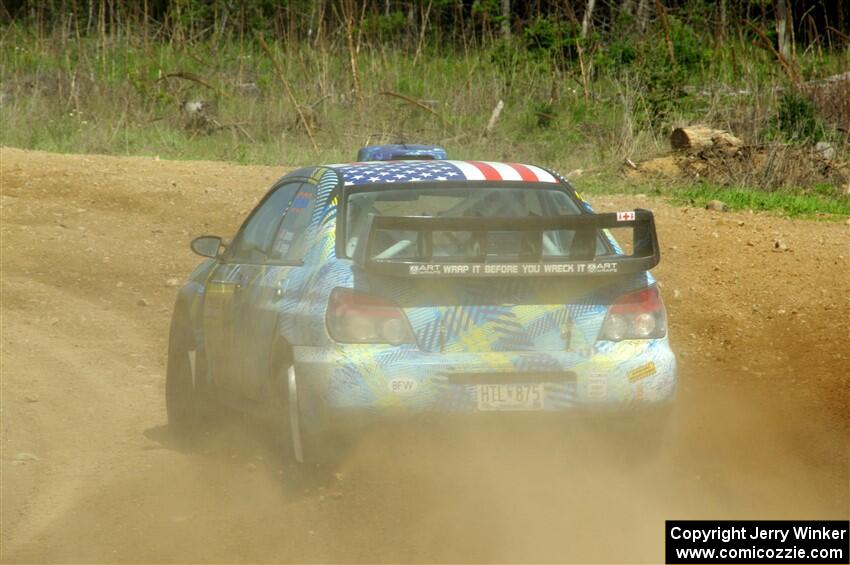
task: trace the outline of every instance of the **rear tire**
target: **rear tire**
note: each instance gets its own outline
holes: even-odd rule
[[[170,331],[166,381],[166,408],[169,426],[179,437],[188,438],[200,431],[206,407],[201,390],[198,367],[199,360],[194,338],[188,320],[179,314],[175,314]]]
[[[327,432],[309,425],[303,416],[302,404],[303,399],[299,394],[299,380],[296,373],[297,369],[294,363],[280,369],[281,373],[280,379],[287,384],[286,399],[286,425],[293,456],[297,462],[306,466],[312,466],[321,465],[325,467],[331,467],[337,462],[339,451],[335,443]]]

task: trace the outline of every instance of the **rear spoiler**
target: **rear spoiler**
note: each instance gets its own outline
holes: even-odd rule
[[[579,276],[635,273],[649,270],[659,263],[660,255],[653,214],[650,210],[637,209],[626,212],[556,216],[552,217],[457,217],[371,216],[367,240],[358,242],[354,254],[354,264],[368,271],[389,275],[421,278],[436,277],[541,276]],[[471,232],[478,241],[486,242],[488,232],[495,231],[527,232],[528,236],[523,243],[523,250],[517,262],[491,261],[486,255],[486,245],[478,245],[478,254],[462,257],[433,257],[433,235],[435,231]],[[375,250],[376,235],[381,231],[393,230],[416,233],[416,249],[413,257],[408,253],[405,258],[381,257],[385,252]],[[633,255],[606,255],[597,259],[596,252],[599,229],[633,228]],[[575,231],[569,255],[563,258],[543,256],[543,232],[556,230]]]

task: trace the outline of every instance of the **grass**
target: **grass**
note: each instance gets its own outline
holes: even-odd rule
[[[300,106],[314,119],[316,152],[268,59],[254,42],[233,39],[214,43],[151,42],[128,34],[120,38],[64,37],[46,40],[14,22],[0,30],[0,144],[55,152],[158,156],[169,159],[198,159],[287,166],[352,160],[361,145],[407,141],[441,144],[456,158],[532,162],[567,172],[576,169],[603,171],[602,175],[585,175],[575,184],[587,192],[651,192],[646,186],[630,184],[615,174],[626,158],[637,160],[666,152],[669,127],[698,121],[733,128],[750,142],[759,143],[776,113],[777,86],[783,86],[783,75],[769,54],[750,45],[720,47],[688,75],[685,86],[692,94],[659,103],[656,79],[644,69],[598,67],[585,88],[577,65],[562,68],[531,57],[513,59],[507,68],[496,49],[486,46],[461,52],[428,44],[419,57],[407,50],[386,45],[364,45],[357,61],[361,92],[353,92],[348,55],[340,45],[271,44]],[[699,203],[716,197],[735,207],[782,210],[790,214],[848,214],[848,204],[840,185],[768,192],[742,187],[716,187],[684,183],[659,192]],[[848,62],[841,56],[813,52],[800,55],[804,68],[818,68],[823,76],[844,70]],[[190,127],[183,103],[201,99],[213,105],[206,127]],[[493,132],[483,135],[492,109],[500,99],[506,106]],[[422,102],[435,112],[384,94],[388,90]],[[837,143],[840,161],[849,155],[847,140]],[[663,117],[651,112],[663,108]]]
[[[630,182],[621,176],[609,172],[571,180],[572,184],[583,194],[590,196],[611,194],[630,195],[647,195],[665,198],[673,202],[699,207],[703,207],[711,200],[721,200],[732,210],[746,210],[769,211],[795,217],[818,219],[845,220],[850,214],[850,195],[834,196],[832,186],[817,186],[813,189],[787,188],[772,192],[755,190],[751,187],[727,187],[704,183],[683,182],[679,183],[669,183]]]
[[[826,214],[845,217],[850,216],[850,197],[830,197],[817,194],[806,194],[802,190],[792,191],[770,192],[754,191],[745,187],[733,188],[710,186],[694,186],[676,190],[672,196],[677,200],[701,206],[714,199],[724,202],[733,210],[773,210],[780,211],[790,216],[813,217]]]

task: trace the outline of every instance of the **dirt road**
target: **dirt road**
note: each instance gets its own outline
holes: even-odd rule
[[[602,209],[654,208],[664,256],[655,273],[662,282],[681,370],[680,425],[660,456],[641,465],[625,463],[603,445],[571,440],[563,431],[538,432],[484,445],[471,436],[423,437],[374,435],[362,441],[329,484],[296,482],[296,471],[281,462],[265,441],[233,423],[189,451],[175,445],[164,422],[164,367],[168,324],[176,287],[198,261],[188,250],[189,239],[204,232],[229,235],[282,169],[203,162],[168,162],[147,158],[57,155],[4,148],[0,150],[2,197],[2,444],[2,562],[392,561],[657,561],[662,559],[664,518],[848,518],[848,295],[848,230],[844,223],[791,220],[763,214],[714,212],[676,207],[652,199],[600,198],[594,203]],[[788,246],[788,251],[773,251],[777,238]]]

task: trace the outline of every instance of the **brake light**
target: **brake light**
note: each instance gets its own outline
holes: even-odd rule
[[[400,308],[390,301],[346,288],[336,288],[331,292],[326,317],[326,323],[329,334],[334,341],[346,343],[387,343],[393,345],[415,342],[412,330],[405,314]]]
[[[599,339],[617,341],[628,339],[645,339],[660,338],[666,336],[666,311],[657,287],[653,286],[621,296],[610,308],[602,328]]]

